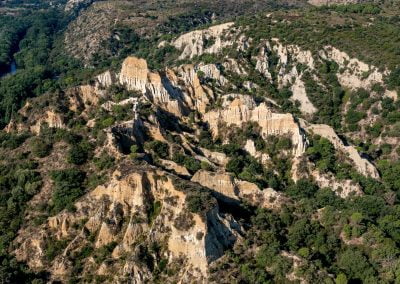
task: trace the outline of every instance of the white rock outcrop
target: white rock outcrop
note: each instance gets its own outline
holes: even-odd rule
[[[205,53],[217,53],[221,51],[225,47],[232,45],[231,41],[227,41],[222,38],[226,31],[234,25],[233,21],[219,25],[213,26],[207,29],[202,30],[198,30],[191,32],[185,34],[179,37],[173,42],[173,46],[178,49],[183,51],[182,52],[179,58],[181,59],[190,58],[201,55]],[[212,44],[210,46],[206,46],[206,41],[212,41]]]
[[[200,170],[192,177],[192,181],[200,184],[205,187],[209,188],[222,195],[222,198],[226,198],[226,202],[245,201],[253,205],[271,209],[280,207],[285,200],[284,196],[270,188],[260,190],[257,185],[246,181],[242,181],[234,178],[230,175],[226,173],[216,173]]]
[[[304,50],[300,47],[296,45],[283,45],[278,38],[272,38],[270,43],[267,43],[267,46],[275,52],[279,58],[279,64],[282,66],[286,66],[290,61],[294,61],[305,65],[313,71],[315,67],[315,64],[312,52],[308,50]]]
[[[323,50],[320,51],[320,56],[325,59],[335,61],[339,66],[339,70],[337,74],[339,82],[343,87],[351,89],[356,89],[360,88],[369,89],[376,83],[384,85],[384,80],[385,76],[390,75],[388,71],[383,72],[379,72],[378,68],[374,66],[371,66],[355,58],[351,58],[348,54],[332,46],[325,46]]]
[[[263,75],[267,80],[271,82],[272,80],[272,76],[269,70],[270,66],[269,65],[267,51],[265,47],[261,47],[259,55],[255,58],[256,60],[256,64],[255,69]]]
[[[353,162],[356,169],[362,174],[366,176],[369,176],[373,178],[379,178],[379,174],[377,170],[373,164],[359,154],[357,150],[354,146],[349,145],[345,145],[342,140],[341,140],[333,129],[333,128],[327,125],[319,124],[308,124],[302,121],[302,126],[307,132],[312,133],[318,135],[327,139],[332,143],[336,150],[341,151],[347,155],[349,159]]]
[[[106,88],[110,87],[114,82],[115,84],[115,76],[112,72],[108,70],[101,74],[96,77],[98,83],[99,83],[101,87]]]
[[[317,185],[321,188],[329,188],[333,190],[336,194],[342,198],[347,198],[352,195],[359,196],[363,194],[362,190],[360,185],[351,180],[337,180],[333,175],[323,174],[316,170],[314,170],[311,174]]]
[[[225,86],[228,82],[228,81],[221,73],[217,65],[213,64],[200,64],[195,67],[196,72],[197,71],[199,71],[203,72],[205,78],[209,79],[213,79],[221,86]]]
[[[217,135],[221,122],[227,124],[227,126],[234,125],[240,127],[247,122],[257,122],[261,129],[261,133],[265,139],[268,135],[289,135],[291,138],[293,146],[293,154],[298,157],[304,153],[306,146],[306,140],[299,126],[292,115],[290,114],[273,113],[269,107],[264,103],[257,106],[251,98],[250,96],[235,97],[232,101],[225,101],[226,106],[222,109],[213,110],[205,114],[204,118],[208,123],[212,132]],[[225,95],[229,97],[233,95]]]
[[[292,86],[291,85],[291,90],[293,94],[291,98],[292,100],[297,101],[300,103],[300,109],[303,114],[314,114],[317,110],[317,109],[312,103],[309,99],[307,95],[305,85],[304,83],[299,76],[297,76]]]

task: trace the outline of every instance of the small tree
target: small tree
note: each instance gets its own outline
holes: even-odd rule
[[[30,144],[33,155],[39,158],[43,158],[47,156],[51,153],[52,148],[52,144],[51,144],[47,142],[43,139],[39,138],[36,138],[32,140]]]
[[[346,275],[342,273],[341,273],[339,274],[338,274],[335,280],[335,283],[338,284],[347,284],[348,282]]]

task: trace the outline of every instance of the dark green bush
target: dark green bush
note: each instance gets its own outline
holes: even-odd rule
[[[94,159],[94,163],[99,170],[103,170],[112,168],[113,167],[115,162],[115,158],[109,155],[105,152],[102,152],[100,156],[95,158]]]
[[[52,172],[51,177],[54,183],[55,188],[54,189],[52,199],[53,204],[52,209],[52,213],[56,213],[66,208],[69,210],[73,210],[74,208],[73,203],[80,197],[84,194],[83,183],[86,177],[86,173],[76,169],[72,168],[72,169],[61,170]]]
[[[169,157],[169,148],[168,144],[165,143],[157,140],[149,142],[148,141],[145,145],[145,149],[152,151],[157,157],[164,159]]]
[[[47,156],[51,153],[52,148],[52,144],[46,141],[42,138],[39,137],[34,139],[30,143],[32,154],[39,158],[43,158]]]
[[[186,197],[186,205],[188,209],[191,213],[194,213],[203,215],[205,214],[216,206],[216,201],[214,197],[208,192],[204,190],[195,190],[190,192],[189,191]]]
[[[72,164],[79,165],[86,163],[88,159],[92,157],[93,147],[90,143],[86,141],[82,141],[81,143],[72,145],[70,149],[67,154],[67,161]]]

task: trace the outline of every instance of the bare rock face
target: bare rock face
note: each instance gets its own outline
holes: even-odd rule
[[[168,160],[164,160],[160,159],[160,162],[166,169],[171,170],[178,174],[178,175],[183,176],[190,177],[190,174],[187,169],[183,166],[179,165],[176,163],[172,161]]]
[[[359,196],[363,194],[360,185],[356,183],[351,180],[337,180],[334,176],[325,174],[321,174],[321,173],[317,171],[313,171],[311,174],[317,184],[321,188],[329,188],[333,190],[336,194],[342,198],[346,198],[352,195]]]
[[[306,141],[299,126],[296,122],[291,114],[285,114],[273,113],[267,105],[263,103],[258,106],[247,96],[235,98],[226,108],[211,111],[205,114],[204,119],[209,123],[210,127],[214,134],[218,133],[219,124],[223,122],[228,125],[235,125],[241,127],[244,122],[257,122],[261,128],[263,137],[267,137],[269,135],[290,135],[294,146],[293,153],[295,156],[299,156],[304,153],[306,146]]]
[[[263,164],[266,164],[269,160],[270,162],[270,157],[268,154],[262,153],[256,150],[256,148],[255,144],[253,140],[247,140],[245,145],[244,148],[248,153],[257,159]]]
[[[237,60],[231,58],[227,58],[223,64],[221,65],[223,66],[225,70],[235,73],[239,75],[247,75],[247,73],[245,69],[239,64]]]
[[[286,199],[279,193],[270,188],[260,190],[257,185],[246,181],[242,181],[234,178],[230,175],[226,173],[216,173],[200,170],[192,177],[192,181],[200,184],[205,187],[209,188],[222,195],[222,196],[227,202],[246,201],[255,206],[266,208],[278,208]]]
[[[315,61],[312,53],[308,50],[304,50],[296,45],[283,45],[278,39],[274,38],[266,44],[267,48],[275,53],[279,58],[279,67],[278,80],[280,87],[290,86],[290,90],[292,91],[293,95],[291,99],[300,103],[300,109],[302,113],[307,115],[314,114],[317,110],[316,108],[309,99],[306,92],[305,85],[302,79],[303,74],[297,70],[296,64],[301,64],[305,66],[311,71],[315,69]]]
[[[269,65],[268,59],[267,50],[265,47],[261,47],[260,50],[259,55],[255,58],[256,62],[256,64],[255,69],[259,72],[266,78],[271,82],[272,78],[272,76],[269,70],[270,66]]]
[[[65,9],[67,11],[69,11],[80,5],[86,5],[91,3],[97,0],[68,0],[66,4]]]
[[[87,110],[92,107],[98,105],[101,98],[105,97],[106,91],[99,87],[99,83],[93,85],[84,85],[74,88],[72,88],[67,92],[69,100],[69,110],[76,112],[79,110]]]
[[[63,259],[70,254],[80,250],[84,245],[91,245],[95,250],[116,241],[117,243],[111,257],[114,261],[100,264],[97,273],[101,274],[106,271],[113,271],[115,281],[121,280],[127,275],[134,278],[134,283],[145,283],[151,279],[151,273],[136,259],[121,257],[128,254],[135,255],[139,244],[151,243],[155,241],[166,245],[162,250],[163,257],[171,262],[181,259],[182,263],[178,280],[190,281],[206,279],[208,272],[208,264],[221,256],[226,248],[233,244],[238,237],[236,231],[239,227],[231,217],[221,215],[216,205],[208,211],[201,214],[190,213],[186,205],[187,192],[178,189],[174,177],[155,169],[140,169],[130,164],[126,164],[114,173],[109,183],[98,187],[75,204],[77,212],[70,212],[64,211],[57,215],[48,219],[47,223],[37,228],[31,228],[21,232],[15,243],[18,248],[15,252],[17,258],[27,262],[32,268],[41,269],[46,262],[43,251],[47,240],[50,236],[60,240],[66,240],[68,244],[64,251],[53,262],[53,270],[49,272],[57,279],[61,279],[68,274],[71,268]],[[85,270],[93,267],[93,263],[86,259]],[[151,206],[157,206],[158,210],[154,213],[149,213]],[[92,245],[88,240],[88,235],[95,235]],[[77,228],[76,223],[83,223],[83,229]]]
[[[344,87],[351,89],[356,89],[360,88],[369,89],[375,84],[385,85],[384,78],[391,73],[387,70],[383,71],[385,72],[380,72],[377,67],[369,65],[355,58],[351,58],[348,54],[334,47],[330,46],[325,46],[323,50],[320,51],[320,56],[325,59],[332,60],[338,64],[340,68],[338,73],[336,74],[341,85]],[[391,97],[397,100],[397,91],[392,91],[386,90],[386,96]]]
[[[227,84],[229,82],[228,81],[221,73],[221,72],[218,67],[214,64],[200,64],[196,66],[196,70],[199,71],[203,72],[205,78],[208,78],[216,80],[220,86],[223,86]]]
[[[218,152],[214,152],[204,148],[200,148],[201,151],[206,158],[213,163],[218,165],[221,166],[227,166],[225,165],[229,162],[229,158],[223,153]]]
[[[39,135],[41,127],[45,124],[51,128],[64,128],[66,127],[63,121],[63,119],[61,115],[54,112],[54,111],[49,110],[45,112],[45,113],[37,122],[36,124],[30,127],[30,131]]]
[[[111,86],[116,81],[115,76],[112,72],[108,70],[101,74],[96,77],[97,80],[100,85],[101,86],[107,88]]]
[[[180,55],[180,59],[189,58],[207,53],[216,53],[221,51],[223,47],[230,46],[232,43],[229,41],[224,41],[222,38],[226,30],[227,30],[235,24],[233,23],[227,23],[211,27],[209,29],[201,30],[194,31],[183,35],[176,39],[173,45],[178,49],[182,50],[182,54]],[[207,41],[211,41],[213,43],[208,47],[206,43]]]
[[[291,88],[291,90],[293,94],[292,98],[295,102],[296,101],[300,102],[300,109],[302,113],[307,114],[313,114],[317,111],[316,107],[312,104],[307,95],[305,85],[301,78],[299,76],[295,76],[295,81]]]
[[[283,45],[278,38],[272,38],[270,42],[266,45],[271,49],[277,53],[281,67],[286,67],[290,60],[294,60],[309,67],[312,71],[315,68],[315,64],[313,56],[311,51],[302,49],[296,45]]]
[[[327,139],[334,145],[335,149],[347,154],[354,164],[357,170],[362,174],[366,176],[369,176],[373,178],[379,178],[379,174],[377,170],[373,164],[366,159],[360,156],[357,150],[354,146],[345,145],[335,132],[331,127],[327,125],[318,124],[311,124],[309,125],[303,122],[301,123],[304,124],[304,128],[308,132],[318,135]]]
[[[166,88],[166,78],[157,73],[150,72],[148,68],[147,63],[144,59],[133,57],[129,57],[124,60],[119,77],[119,82],[123,85],[125,85],[128,90],[133,90],[138,91],[145,95],[149,100],[163,107],[169,112],[178,116],[182,116],[183,112],[182,106],[177,98],[173,97],[173,93],[169,93]]]
[[[189,108],[198,110],[201,113],[205,113],[206,108],[209,103],[213,100],[213,94],[212,90],[208,89],[201,85],[201,84],[194,66],[189,64],[181,66],[176,70],[178,76],[174,76],[172,72],[167,73],[169,74],[170,82],[177,88],[180,88],[183,93],[182,98],[185,103]],[[179,82],[181,82],[181,86],[179,87]]]

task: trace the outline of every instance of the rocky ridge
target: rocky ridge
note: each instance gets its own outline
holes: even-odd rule
[[[94,240],[95,250],[113,244],[110,263],[105,261],[99,264],[91,257],[85,261],[84,272],[88,273],[95,268],[98,275],[109,275],[110,271],[115,271],[113,281],[124,281],[127,274],[138,283],[152,282],[152,274],[145,265],[138,264],[144,248],[138,242],[149,244],[155,241],[164,244],[159,254],[153,253],[152,257],[164,260],[171,265],[177,264],[181,269],[174,279],[183,283],[194,281],[207,282],[209,264],[223,255],[225,250],[241,238],[241,228],[237,221],[228,213],[220,211],[217,202],[249,202],[252,206],[275,209],[290,201],[285,194],[269,187],[262,189],[255,183],[234,178],[225,168],[231,159],[224,153],[197,147],[199,126],[190,122],[189,113],[196,113],[197,120],[206,123],[214,138],[218,137],[223,127],[243,127],[247,123],[256,123],[260,128],[261,138],[268,142],[271,136],[290,137],[291,149],[287,151],[292,163],[291,178],[296,181],[296,164],[306,156],[309,139],[316,134],[329,140],[338,152],[344,153],[360,174],[379,180],[379,174],[374,165],[360,154],[354,146],[344,144],[331,126],[306,122],[307,116],[315,113],[316,109],[307,96],[307,91],[303,81],[304,72],[297,69],[296,64],[303,64],[310,72],[315,70],[316,62],[322,58],[332,60],[347,71],[337,74],[340,83],[345,87],[362,85],[370,87],[375,83],[384,83],[383,78],[388,74],[348,56],[333,47],[327,47],[317,55],[293,45],[284,45],[277,39],[270,39],[260,47],[261,51],[255,59],[255,69],[268,81],[272,80],[272,71],[268,59],[274,53],[278,58],[276,81],[280,88],[290,87],[293,93],[291,99],[299,101],[304,118],[300,119],[289,113],[283,113],[272,98],[259,103],[249,94],[225,92],[224,87],[236,88],[236,84],[225,70],[241,75],[250,74],[249,65],[233,58],[223,58],[224,71],[218,64],[191,63],[155,71],[149,70],[146,60],[132,56],[125,59],[118,73],[108,71],[97,76],[94,83],[71,89],[65,93],[68,109],[87,119],[92,108],[100,107],[111,113],[114,106],[130,105],[131,119],[116,123],[104,129],[107,137],[104,149],[119,159],[120,167],[111,174],[107,183],[97,187],[75,203],[76,212],[64,211],[48,219],[39,227],[27,226],[21,230],[17,239],[15,253],[18,259],[26,261],[31,268],[49,270],[53,278],[65,280],[72,266],[68,257],[84,248],[90,235]],[[236,46],[239,51],[245,51],[253,40],[244,36],[231,22],[204,30],[187,33],[172,42],[181,52],[180,59],[194,58],[206,53],[219,54],[224,48]],[[142,144],[146,135],[192,156],[197,161],[212,167],[214,171],[202,169],[194,173],[173,161],[171,155],[162,158],[159,164],[150,166],[144,158],[140,167],[125,161],[130,158],[120,149]],[[28,130],[38,134],[45,124],[51,128],[68,128],[61,111],[49,108],[26,119],[24,124],[13,121],[7,128],[8,132]],[[363,194],[360,186],[348,180],[339,180],[331,174],[324,174],[316,170],[311,170],[311,177],[322,188],[329,187],[342,198]],[[187,184],[203,192],[212,192],[211,206],[203,212],[190,212],[187,207],[189,192],[184,189]],[[50,263],[46,262],[44,248],[49,236],[58,240],[67,240],[67,247]],[[135,96],[119,102],[109,101],[100,105],[101,100],[108,99],[109,88],[116,85],[135,92]],[[264,165],[268,165],[270,158],[267,154],[257,151],[253,140],[246,140],[242,148]],[[167,121],[177,121],[178,127],[170,131],[181,142],[171,141],[164,126]],[[146,117],[139,112],[146,103],[155,111]],[[218,83],[217,87],[207,83],[203,78],[212,78]],[[26,117],[29,104],[19,112],[21,116]],[[214,42],[206,49],[204,39]],[[154,215],[148,213],[156,207],[160,210]],[[309,168],[313,169],[311,161],[306,161]],[[94,127],[90,119],[86,126]],[[150,150],[144,150],[143,155],[149,154]],[[367,78],[363,72],[370,72]],[[160,113],[171,116],[162,117]]]

